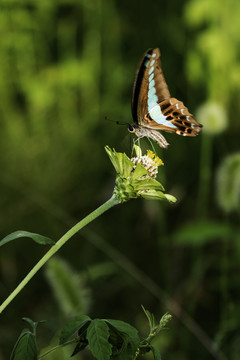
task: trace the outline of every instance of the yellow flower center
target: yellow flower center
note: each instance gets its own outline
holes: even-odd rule
[[[156,166],[164,165],[163,161],[154,153],[152,152],[154,151],[148,150],[147,151],[147,156],[152,159],[152,160]]]

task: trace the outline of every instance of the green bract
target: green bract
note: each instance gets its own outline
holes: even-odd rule
[[[108,154],[111,161],[117,173],[115,189],[114,190],[114,194],[118,200],[122,203],[134,198],[142,197],[147,199],[166,200],[170,202],[175,202],[176,198],[168,194],[164,194],[164,188],[161,183],[154,179],[150,177],[146,168],[139,163],[138,162],[135,168],[134,164],[125,153],[116,152],[113,148],[113,150],[106,146],[105,149]]]

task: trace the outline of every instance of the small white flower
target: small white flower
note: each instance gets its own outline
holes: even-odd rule
[[[147,178],[145,177],[149,176],[154,179],[156,178],[158,171],[158,167],[163,164],[162,160],[155,154],[152,151],[148,150],[147,153],[147,155],[136,157],[131,158],[131,160],[134,164],[134,166],[132,170],[133,172],[135,169],[137,164],[140,163],[147,171],[149,173],[141,177],[143,178]]]

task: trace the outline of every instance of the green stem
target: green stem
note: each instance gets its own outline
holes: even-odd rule
[[[79,222],[64,234],[49,250],[39,261],[16,288],[2,304],[0,307],[0,314],[7,306],[16,296],[24,287],[45,263],[74,235],[81,229],[96,218],[115,205],[120,204],[119,199],[118,201],[114,195],[111,198]]]
[[[133,358],[133,360],[136,360],[140,353],[140,348],[139,346]]]
[[[45,357],[54,351],[60,348],[67,346],[67,345],[76,343],[77,341],[78,340],[75,339],[71,340],[63,344],[59,345],[56,346],[52,348],[46,352],[38,356],[38,359],[41,359]]]
[[[160,330],[161,329],[157,328],[152,330],[151,331],[147,338],[146,339],[146,343],[150,344],[152,340],[160,331]]]

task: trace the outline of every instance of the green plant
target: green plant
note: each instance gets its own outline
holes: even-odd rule
[[[125,322],[119,320],[105,319],[92,319],[88,316],[84,315],[80,315],[75,317],[66,324],[60,333],[59,340],[59,345],[47,350],[46,352],[38,350],[36,332],[38,323],[26,318],[22,318],[30,325],[32,329],[24,329],[21,333],[15,345],[11,355],[11,360],[30,360],[47,358],[50,353],[57,352],[62,348],[67,346],[74,345],[74,349],[71,356],[75,355],[87,347],[97,360],[108,360],[112,359],[121,360],[135,360],[147,352],[151,351],[155,360],[161,360],[160,351],[150,342],[158,335],[160,331],[164,330],[171,319],[171,315],[167,313],[157,322],[153,314],[143,308],[149,322],[150,331],[148,336],[144,339],[140,340],[137,329]]]
[[[74,226],[55,243],[50,239],[41,235],[24,231],[16,231],[7,236],[0,242],[0,246],[22,237],[26,237],[30,238],[39,244],[49,245],[53,245],[27,275],[23,280],[4,302],[0,307],[1,313],[15,297],[38,271],[68,240],[82,228],[97,217],[115,205],[126,202],[131,199],[140,197],[151,199],[166,200],[170,202],[177,201],[174,197],[163,192],[164,190],[163,186],[155,179],[159,166],[163,164],[161,160],[150,150],[143,156],[140,148],[135,145],[136,157],[130,159],[123,153],[119,153],[107,147],[105,148],[114,167],[117,173],[116,182],[112,197],[101,206]],[[144,310],[149,319],[150,327],[150,333],[147,339],[142,342],[139,341],[135,330],[127,324],[114,320],[102,320],[98,319],[92,320],[88,317],[86,317],[75,320],[63,330],[63,334],[60,338],[60,345],[64,346],[69,343],[69,338],[78,330],[78,339],[73,341],[77,343],[73,354],[75,354],[88,345],[94,356],[98,359],[107,359],[114,358],[123,359],[132,358],[136,359],[138,355],[152,349],[155,359],[159,359],[158,351],[150,345],[152,339],[165,325],[163,319],[158,325],[153,316],[148,311]],[[37,323],[30,320],[26,319],[32,327],[32,331],[24,329],[19,338],[14,348],[11,359],[35,359],[38,352],[35,338]],[[58,290],[63,286],[66,281],[61,281]],[[65,266],[65,273],[69,270]],[[53,275],[54,267],[50,274]],[[170,318],[165,316],[165,320]],[[46,355],[38,357],[41,358]]]

